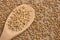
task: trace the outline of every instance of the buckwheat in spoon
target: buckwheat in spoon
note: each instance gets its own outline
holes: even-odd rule
[[[21,33],[29,27],[32,23],[34,19],[35,15],[35,11],[34,10],[31,6],[26,4],[23,4],[19,6],[13,10],[7,19],[5,24],[3,32],[1,36],[0,40],[9,40],[15,36],[16,36]]]

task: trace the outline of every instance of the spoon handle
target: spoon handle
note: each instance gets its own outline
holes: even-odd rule
[[[4,31],[3,30],[2,36],[1,34],[0,40],[9,40],[10,38],[8,33]]]

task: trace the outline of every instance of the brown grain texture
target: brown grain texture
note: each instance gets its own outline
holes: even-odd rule
[[[6,20],[11,11],[16,7],[22,4],[29,4],[30,5],[35,9],[36,13],[36,17],[34,21],[31,26],[32,27],[30,27],[22,33],[19,35],[13,38],[12,40],[60,40],[60,0],[0,0],[0,34],[1,34]]]

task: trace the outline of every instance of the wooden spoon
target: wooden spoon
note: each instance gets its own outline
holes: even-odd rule
[[[14,9],[9,16],[6,21],[3,32],[1,36],[0,40],[9,40],[21,33],[25,30],[31,25],[33,21],[35,16],[35,12],[33,8],[29,5],[25,4],[23,4],[19,6]]]

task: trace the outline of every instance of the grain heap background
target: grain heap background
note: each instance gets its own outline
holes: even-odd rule
[[[18,6],[22,4],[28,4],[32,6],[35,10],[36,12],[36,16],[34,21],[31,26],[32,27],[30,27],[21,34],[17,36],[10,40],[60,40],[60,0],[0,0],[0,36],[3,30],[4,26],[5,23],[7,18],[13,9]]]

